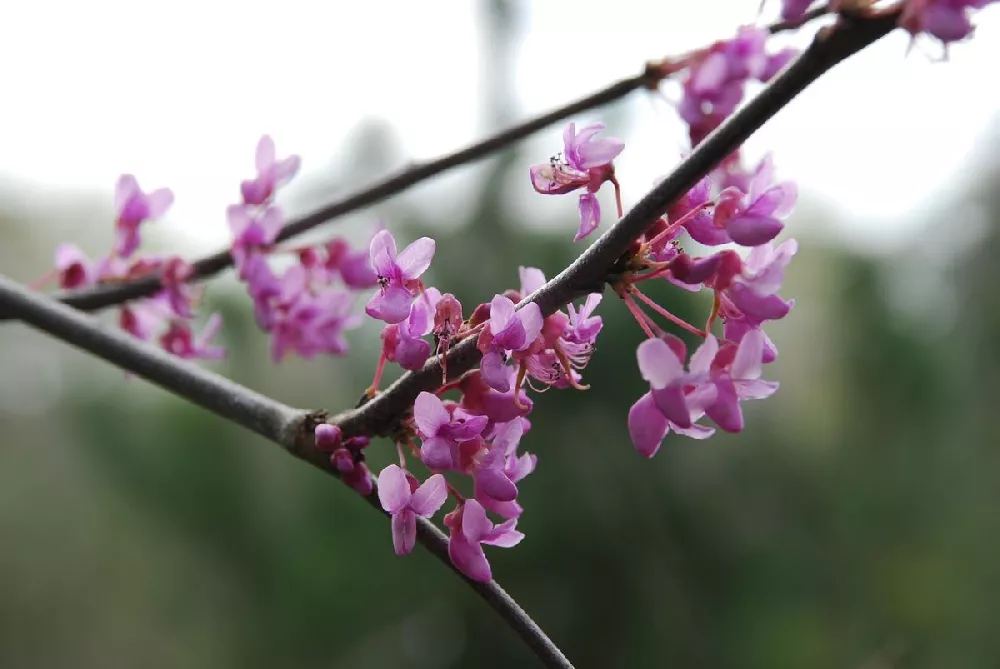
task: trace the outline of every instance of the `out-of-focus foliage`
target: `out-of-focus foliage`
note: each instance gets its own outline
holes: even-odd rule
[[[586,376],[589,392],[552,391],[538,397],[527,449],[540,455],[539,470],[522,484],[524,541],[516,550],[491,552],[496,577],[581,667],[991,667],[1000,655],[995,623],[1000,614],[1000,431],[996,418],[1000,384],[1000,206],[995,165],[961,199],[986,225],[987,235],[941,270],[926,262],[927,240],[892,258],[870,259],[806,240],[788,275],[785,292],[800,303],[771,333],[783,355],[768,371],[784,385],[774,399],[748,406],[747,432],[698,442],[671,437],[652,462],[639,458],[629,444],[624,417],[643,387],[633,355],[642,333],[610,292],[600,310],[606,325]],[[404,560],[393,555],[388,524],[349,490],[242,430],[13,325],[3,325],[0,345],[0,666],[9,667],[493,667],[534,666],[526,650],[492,611],[446,569],[420,549]],[[512,152],[491,161],[476,206],[459,221],[443,206],[432,221],[394,204],[388,218],[411,238],[447,224],[429,280],[470,306],[517,282],[517,264],[539,266],[551,277],[582,248],[571,243],[575,212],[567,199],[566,225],[554,236],[537,235],[515,219],[504,184],[525,180],[526,157]],[[243,296],[213,288],[214,303],[226,313],[230,358],[219,371],[298,406],[339,409],[355,401],[373,370],[377,331],[356,336],[357,357],[272,366]],[[0,250],[0,265],[24,279],[41,273],[14,260],[55,242],[10,235]],[[927,238],[938,240],[963,223],[944,205]],[[679,314],[700,321],[708,305],[664,293]],[[392,455],[388,443],[370,448],[376,470]]]

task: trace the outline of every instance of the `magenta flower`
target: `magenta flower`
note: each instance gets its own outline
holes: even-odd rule
[[[255,179],[242,181],[241,186],[241,192],[245,204],[252,205],[262,205],[272,198],[277,187],[289,181],[298,171],[300,164],[300,158],[296,155],[292,155],[282,160],[277,160],[274,140],[269,136],[264,134],[258,142],[255,159],[256,167],[258,173]]]
[[[971,35],[974,29],[968,14],[969,10],[982,8],[997,0],[907,0],[900,19],[900,25],[913,35],[926,32],[946,44],[963,39]]]
[[[121,257],[128,257],[139,247],[139,227],[144,221],[156,219],[163,215],[173,202],[172,190],[164,188],[148,193],[144,193],[133,175],[127,174],[120,177],[116,187],[115,198],[116,222],[116,243],[114,252]]]
[[[64,289],[73,289],[87,287],[97,283],[98,275],[97,268],[77,246],[70,244],[62,244],[57,247],[55,254],[55,266],[58,272],[59,282],[60,287]]]
[[[757,323],[784,318],[794,305],[794,300],[785,301],[777,295],[784,277],[784,270],[797,250],[797,242],[793,239],[788,239],[776,248],[769,243],[754,248],[744,262],[742,271],[732,281],[731,285],[722,291],[723,299],[740,314]]]
[[[532,165],[529,172],[533,189],[542,194],[565,194],[584,187],[588,191],[580,196],[579,209],[581,224],[574,241],[578,241],[591,233],[599,224],[601,215],[600,206],[595,194],[604,182],[611,181],[617,188],[612,161],[624,149],[624,142],[616,138],[596,138],[597,134],[605,128],[604,124],[597,123],[586,126],[577,135],[575,123],[569,123],[563,134],[564,148],[563,153],[552,158],[549,162]]]
[[[293,350],[304,358],[310,358],[319,353],[338,355],[346,353],[349,347],[343,332],[361,325],[361,317],[352,313],[353,300],[350,294],[339,290],[329,290],[316,294],[301,291],[284,309],[275,309],[270,312],[272,320],[269,328],[272,334],[272,356],[275,361],[280,361],[288,350]]]
[[[405,555],[411,552],[416,543],[416,517],[430,518],[447,500],[447,485],[444,477],[440,474],[431,475],[423,484],[418,486],[416,479],[396,465],[389,465],[378,475],[378,496],[383,509],[391,515],[391,528],[394,548],[397,555]]]
[[[655,455],[667,434],[672,430],[687,437],[701,440],[713,436],[715,429],[699,425],[696,421],[704,415],[704,411],[692,411],[691,416],[692,423],[690,428],[682,428],[666,418],[657,406],[651,392],[646,392],[630,409],[628,417],[628,428],[631,440],[637,452],[645,457],[650,458]]]
[[[714,211],[714,225],[725,229],[732,241],[744,246],[757,246],[772,240],[783,228],[782,220],[789,215],[797,200],[797,188],[792,181],[773,183],[773,163],[769,154],[759,164],[750,180],[747,192],[743,193],[734,188],[727,188],[720,195]]]
[[[433,239],[426,237],[419,238],[397,255],[395,240],[388,230],[381,230],[373,237],[370,247],[370,260],[378,278],[379,290],[370,300],[365,310],[369,316],[390,324],[400,322],[409,315],[413,294],[411,290],[420,275],[424,273],[430,265],[435,251],[435,243]]]
[[[356,290],[361,290],[378,286],[378,277],[372,268],[368,250],[352,251],[345,239],[336,238],[326,245],[327,255],[326,268],[331,271],[338,271],[345,285],[349,288]]]
[[[526,420],[519,418],[498,426],[488,449],[481,448],[472,454],[470,471],[465,472],[473,475],[475,497],[486,510],[499,514],[506,519],[515,518],[521,515],[523,509],[515,500],[518,493],[516,483],[534,471],[537,463],[537,456],[527,453],[517,456],[517,449],[525,430]]]
[[[484,351],[481,366],[483,380],[493,388],[501,392],[507,392],[510,388],[508,375],[505,371],[505,360],[509,352],[525,350],[531,345],[542,330],[543,319],[539,306],[532,302],[519,310],[515,310],[515,305],[510,299],[502,295],[496,295],[491,302],[490,308],[489,331],[484,331],[479,341],[480,349]]]
[[[578,312],[572,303],[567,304],[567,310],[569,314],[569,326],[562,336],[568,341],[575,343],[583,343],[593,346],[599,333],[604,325],[601,316],[591,316],[604,297],[599,293],[593,293],[588,295],[587,299]]]
[[[189,323],[176,319],[170,322],[168,329],[160,337],[160,342],[163,349],[172,354],[185,359],[222,359],[225,354],[225,349],[211,344],[212,340],[221,328],[222,322],[221,314],[215,313],[208,320],[200,334],[194,335]]]
[[[471,415],[459,407],[453,407],[451,412],[436,395],[425,391],[419,394],[414,404],[413,418],[422,440],[420,452],[422,461],[429,469],[441,471],[455,468],[458,443],[479,437],[489,420],[486,416]]]
[[[471,414],[484,416],[494,423],[505,423],[528,414],[533,409],[533,401],[521,390],[514,390],[513,385],[515,370],[510,367],[503,367],[507,376],[505,384],[509,389],[504,392],[496,391],[484,381],[480,369],[463,376],[458,385],[462,393],[461,405],[464,410]]]
[[[409,317],[397,324],[387,325],[383,331],[384,353],[387,360],[395,362],[405,369],[413,371],[422,368],[431,353],[431,345],[423,338],[431,332],[433,325],[432,320],[436,305],[442,299],[439,291],[435,288],[428,288],[412,303]]]
[[[814,0],[782,0],[781,18],[786,21],[797,21],[803,17]]]
[[[524,537],[523,533],[516,530],[517,519],[512,519],[495,526],[489,519],[483,506],[474,499],[468,499],[459,508],[445,517],[445,524],[450,528],[449,555],[456,568],[472,580],[486,582],[491,581],[491,568],[482,548],[483,544],[508,548],[517,545]]]
[[[252,250],[270,247],[274,242],[284,223],[284,217],[279,207],[268,207],[261,214],[257,214],[245,205],[232,205],[227,208],[227,221],[233,236],[232,251],[235,263],[238,269]]]
[[[779,383],[761,380],[764,340],[763,332],[759,329],[750,331],[743,337],[728,368],[710,370],[710,381],[693,392],[689,403],[702,410],[721,428],[729,432],[740,432],[744,425],[742,413],[739,402],[743,400],[762,399],[768,397],[777,390]],[[717,361],[718,343],[710,334],[701,348],[707,348],[704,359],[710,354]],[[696,366],[692,359],[692,367]]]

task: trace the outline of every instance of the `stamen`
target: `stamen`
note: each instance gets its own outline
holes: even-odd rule
[[[655,328],[662,333],[662,331],[638,306],[628,293],[622,293],[622,298],[625,302],[628,308],[640,326],[649,338],[656,338],[656,336],[651,328]]]
[[[676,325],[686,330],[702,337],[706,337],[706,332],[699,329],[673,314],[665,309],[650,298],[642,293],[638,288],[632,287],[630,292],[655,311],[669,320]]]

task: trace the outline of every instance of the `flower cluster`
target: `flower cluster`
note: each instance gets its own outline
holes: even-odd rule
[[[754,80],[766,83],[798,53],[792,48],[769,54],[766,49],[769,32],[765,29],[746,26],[741,28],[732,40],[720,41],[705,49],[694,53],[685,62],[687,73],[683,83],[683,96],[679,109],[681,117],[688,124],[691,144],[696,146],[731,114],[743,99],[747,82]]]
[[[400,462],[384,469],[378,476],[378,495],[384,510],[392,516],[392,536],[396,553],[403,555],[413,550],[417,518],[431,518],[451,496],[456,506],[443,519],[451,534],[450,554],[455,566],[470,578],[487,582],[492,572],[482,546],[511,547],[524,537],[515,527],[524,509],[518,502],[518,483],[536,469],[536,455],[518,452],[521,440],[531,427],[527,417],[535,406],[527,393],[551,386],[582,388],[580,372],[589,361],[603,321],[593,313],[602,297],[594,293],[578,308],[573,304],[544,318],[537,305],[530,303],[518,310],[515,304],[545,283],[544,274],[537,268],[520,267],[520,289],[507,291],[476,307],[466,320],[460,301],[421,281],[433,258],[435,243],[430,238],[420,238],[398,253],[395,238],[388,230],[380,230],[370,242],[369,256],[377,287],[365,310],[370,317],[383,322],[381,353],[369,395],[376,393],[387,363],[409,370],[421,369],[432,353],[445,353],[453,343],[472,337],[483,356],[481,366],[448,383],[446,369],[438,392],[422,392],[395,435]],[[338,427],[325,424],[316,427],[316,446],[330,453],[331,462],[346,481],[364,495],[372,492],[364,456],[367,440],[343,439]],[[465,496],[444,477],[467,477],[471,494]],[[419,461],[432,474],[421,483],[407,462]]]
[[[290,351],[308,359],[320,353],[343,355],[349,350],[344,332],[361,324],[361,317],[353,312],[355,299],[351,291],[372,288],[378,282],[365,253],[351,250],[346,241],[340,238],[324,244],[284,251],[295,257],[279,276],[272,267],[268,257],[280,251],[275,245],[285,220],[282,211],[274,202],[276,190],[295,176],[300,163],[297,155],[277,160],[274,141],[266,134],[258,143],[256,154],[256,177],[241,183],[242,202],[227,208],[227,217],[233,237],[231,251],[240,280],[245,283],[253,303],[257,324],[271,335],[271,352],[274,360],[279,361]]]
[[[760,379],[763,364],[774,361],[778,351],[762,329],[765,322],[786,317],[794,303],[778,296],[785,267],[797,249],[794,239],[773,246],[798,197],[794,183],[776,180],[770,155],[751,169],[744,168],[736,152],[669,207],[666,215],[655,221],[616,266],[612,284],[648,337],[636,350],[641,375],[651,387],[633,406],[628,417],[629,434],[638,453],[651,458],[670,431],[701,440],[712,435],[716,429],[697,422],[705,416],[726,432],[740,432],[744,427],[740,401],[768,397],[778,385]],[[513,302],[500,294],[490,304],[490,322],[480,335],[479,347],[483,354],[480,376],[491,388],[501,392],[509,389],[509,360],[518,364],[518,383],[525,375],[553,385],[579,386],[571,362],[579,354],[584,364],[593,348],[593,339],[585,336],[570,340],[559,327],[545,327],[540,313],[530,304],[515,313]],[[746,29],[735,42],[721,43],[701,54],[701,59],[692,65],[687,87],[691,93],[731,101],[709,114],[688,117],[693,141],[735,109],[746,77],[762,77],[778,57],[764,55],[764,32]],[[711,290],[713,304],[704,329],[689,324],[649,298],[638,285],[657,278],[689,291]],[[644,310],[643,306],[703,341],[689,360],[684,341],[667,332]],[[680,237],[684,233],[708,248],[734,244],[751,248],[745,257],[730,247],[705,256],[693,256],[682,250]],[[588,318],[600,296],[594,295],[579,315],[572,310],[566,320],[578,334],[587,328],[579,320]],[[544,282],[544,277],[529,280],[528,293]],[[716,91],[738,91],[716,96],[705,83],[711,78]],[[546,350],[539,355],[531,342],[546,341]],[[545,165],[531,166],[532,181]],[[720,338],[711,332],[715,323],[722,323]]]
[[[75,245],[61,244],[55,251],[55,270],[42,281],[55,275],[62,289],[78,289],[128,281],[152,275],[159,275],[163,289],[149,298],[122,305],[119,309],[119,326],[144,341],[157,341],[166,351],[184,358],[219,359],[225,350],[211,343],[222,324],[219,314],[211,315],[199,333],[192,329],[195,307],[202,293],[186,282],[193,272],[191,266],[179,257],[143,257],[137,255],[141,240],[140,229],[143,224],[161,218],[173,203],[173,193],[166,188],[144,193],[133,174],[120,176],[115,193],[115,241],[108,255],[93,262]]]

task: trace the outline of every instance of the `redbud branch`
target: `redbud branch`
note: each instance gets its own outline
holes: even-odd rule
[[[684,58],[667,58],[660,62],[648,63],[640,74],[616,82],[599,91],[517,125],[455,152],[425,163],[417,163],[362,190],[286,224],[275,239],[278,243],[300,235],[324,223],[397,195],[413,186],[451,169],[482,159],[564,119],[621,99],[638,89],[655,90],[661,81],[678,69],[674,64],[683,62]],[[83,311],[94,311],[152,295],[162,289],[159,274],[153,274],[128,281],[57,293],[55,299]],[[212,276],[232,266],[233,260],[228,248],[192,262],[191,281],[198,281]],[[772,34],[797,28],[829,12],[826,6],[812,10],[798,20],[774,23],[767,28]],[[11,314],[0,312],[0,321],[11,319]]]
[[[138,340],[120,330],[103,326],[90,317],[51,298],[32,291],[0,274],[0,309],[14,318],[137,375],[228,420],[257,433],[328,474],[339,478],[328,454],[317,449],[312,436],[314,427],[323,420],[324,413],[305,411],[288,406]],[[572,669],[570,662],[520,606],[494,581],[483,583],[466,578],[453,566],[448,553],[448,539],[432,522],[417,517],[418,540],[433,554],[463,579],[494,609],[531,649],[546,667],[553,669]],[[366,500],[375,508],[383,513],[375,487]]]
[[[519,307],[534,301],[546,316],[570,302],[591,292],[602,292],[614,265],[628,250],[631,244],[675,202],[725,158],[740,147],[744,141],[809,85],[835,65],[885,36],[895,28],[901,11],[901,5],[874,15],[842,15],[835,24],[820,31],[806,51],[788,65],[756,96],[731,116],[694,149],[667,178],[662,181],[570,265],[534,293],[521,301]],[[419,393],[441,386],[441,355],[429,360],[421,370],[405,374],[383,392],[362,406],[331,419],[348,435],[386,435],[393,431],[400,418],[409,411]],[[447,355],[447,378],[457,378],[479,362],[481,355],[473,339],[455,345]]]

